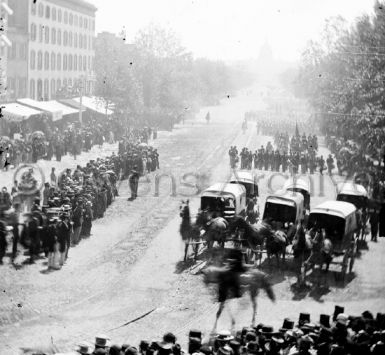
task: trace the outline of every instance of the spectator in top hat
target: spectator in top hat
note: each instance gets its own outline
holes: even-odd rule
[[[333,321],[336,321],[336,319],[338,315],[338,314],[343,313],[344,313],[344,307],[343,307],[336,305],[335,308],[333,316]]]
[[[95,350],[100,349],[105,349],[109,346],[109,342],[110,338],[105,335],[97,335],[95,338]]]
[[[84,355],[88,355],[92,354],[92,345],[86,342],[81,342],[76,349],[76,351],[80,354]]]

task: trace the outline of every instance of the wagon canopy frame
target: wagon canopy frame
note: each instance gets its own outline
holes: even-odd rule
[[[252,173],[248,171],[241,170],[236,172],[232,175],[232,176],[230,180],[230,184],[240,184],[244,186],[246,190],[246,196],[249,197],[258,197],[259,195],[259,190],[257,180],[258,182],[257,176],[256,176]]]

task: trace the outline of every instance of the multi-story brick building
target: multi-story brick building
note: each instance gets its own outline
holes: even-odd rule
[[[83,0],[40,0],[36,2],[29,0],[9,0],[9,4],[14,10],[14,15],[9,23],[9,36],[12,42],[12,48],[9,52],[8,59],[8,90],[13,94],[12,99],[27,97],[37,100],[47,100],[54,99],[59,89],[63,87],[72,86],[80,80],[83,82],[84,93],[91,94],[93,90],[93,77],[95,50],[95,6]]]
[[[5,101],[7,98],[7,94],[6,90],[7,84],[7,64],[8,50],[11,46],[11,43],[8,37],[8,19],[10,15],[13,15],[13,11],[8,5],[8,0],[0,0],[0,101]]]

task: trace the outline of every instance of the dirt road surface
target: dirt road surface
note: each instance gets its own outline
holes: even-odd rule
[[[178,232],[180,221],[178,210],[181,199],[190,198],[193,214],[199,207],[199,198],[194,188],[181,186],[180,179],[185,174],[199,174],[206,185],[225,179],[229,174],[228,150],[231,145],[246,146],[254,150],[272,138],[258,135],[254,125],[250,124],[245,134],[240,130],[245,111],[264,108],[259,89],[255,88],[227,98],[218,106],[203,109],[195,121],[187,122],[170,133],[161,132],[159,139],[153,143],[159,150],[161,172],[176,177],[176,196],[171,196],[170,184],[166,177],[161,180],[159,196],[155,196],[155,175],[141,179],[138,200],[128,203],[129,189],[125,182],[120,187],[120,195],[109,209],[104,218],[95,222],[92,236],[70,251],[70,256],[63,270],[47,273],[44,261],[16,269],[9,265],[0,267],[1,290],[0,299],[0,354],[15,353],[19,347],[53,343],[63,351],[73,349],[77,342],[84,340],[92,342],[97,333],[106,333],[117,343],[128,342],[136,346],[141,339],[156,339],[168,330],[174,332],[184,346],[189,329],[198,328],[208,335],[214,322],[217,306],[214,289],[204,287],[201,275],[194,275],[196,264],[182,262],[184,246]],[[259,298],[257,321],[279,327],[286,316],[296,320],[300,311],[310,312],[313,321],[318,321],[319,313],[333,313],[335,304],[344,305],[348,314],[359,314],[368,309],[374,312],[385,310],[385,257],[385,240],[374,243],[369,242],[367,249],[362,251],[354,266],[354,273],[344,285],[336,279],[337,272],[331,272],[327,288],[299,291],[291,286],[296,279],[290,268],[290,259],[283,270],[270,269],[278,302],[272,304],[263,293]],[[327,177],[322,179],[316,174],[314,180],[315,191],[311,205],[334,198],[333,182]],[[265,176],[260,179],[261,207],[269,190],[281,187],[285,178],[265,172],[256,172]],[[246,296],[236,302],[238,327],[249,325],[251,320],[251,304]],[[229,315],[223,314],[218,328],[228,328],[230,324]],[[105,154],[113,150],[115,146],[107,146],[102,150],[89,154]],[[149,312],[148,316],[128,325],[124,324]],[[212,120],[207,125],[204,117],[209,109]],[[321,144],[322,155],[328,154],[327,149]]]

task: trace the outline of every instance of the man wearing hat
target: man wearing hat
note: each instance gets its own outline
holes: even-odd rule
[[[92,348],[91,344],[90,344],[86,342],[81,342],[76,349],[76,351],[80,354],[84,355],[88,355],[92,354]]]
[[[138,186],[139,178],[138,166],[136,164],[133,168],[133,169],[129,178],[129,182],[131,193],[131,197],[127,200],[131,201],[135,200],[137,197]]]
[[[71,228],[69,219],[69,215],[66,213],[62,213],[60,217],[61,220],[58,225],[57,230],[57,236],[59,244],[59,250],[61,254],[60,257],[60,266],[64,265],[64,263],[68,256],[68,250],[70,246],[70,242]]]
[[[109,343],[110,338],[105,335],[99,335],[95,337],[95,348],[93,354],[100,354],[102,353],[97,351],[101,349],[104,350],[106,354]]]

